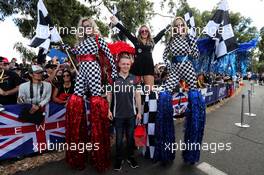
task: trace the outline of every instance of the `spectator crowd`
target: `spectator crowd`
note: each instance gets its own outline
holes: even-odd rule
[[[54,64],[54,60],[48,62],[43,66],[37,65],[36,58],[32,59],[31,64],[27,64],[24,60],[22,64],[18,64],[16,59],[14,57],[10,62],[5,58],[0,56],[0,105],[6,105],[26,103],[32,104],[32,108],[31,111],[33,112],[42,107],[46,105],[48,102],[53,101],[60,104],[66,104],[68,97],[73,93],[74,87],[75,72],[71,65],[66,62],[63,64]]]
[[[13,58],[9,63],[8,58],[0,57],[0,105],[7,105],[21,103],[28,103],[35,104],[42,107],[50,101],[61,104],[66,104],[69,97],[74,91],[74,84],[76,73],[71,64],[67,62],[60,64],[55,60],[48,61],[44,66],[39,66],[36,62],[36,58],[33,58],[31,63],[29,65],[24,61],[20,64],[17,63],[17,59]],[[200,88],[206,88],[207,86],[220,84],[225,83],[239,82],[241,80],[241,76],[238,72],[235,76],[231,77],[226,74],[204,73],[199,73],[197,76],[197,86]],[[155,65],[155,85],[163,85],[168,76],[168,73],[164,64],[160,63]],[[33,93],[35,96],[31,100],[30,93],[30,81],[33,85]],[[177,90],[180,86],[188,89],[188,87],[184,81],[180,81],[179,87],[175,89]],[[259,76],[260,84],[264,80],[263,76]],[[44,87],[42,93],[42,83]]]

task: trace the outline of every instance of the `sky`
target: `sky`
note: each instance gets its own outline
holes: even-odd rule
[[[244,16],[252,18],[253,22],[251,23],[259,29],[264,26],[264,22],[261,14],[263,13],[264,7],[264,1],[262,0],[249,0],[251,1],[245,0],[228,0],[230,10],[234,12],[239,12]],[[189,4],[193,7],[195,7],[202,11],[206,10],[210,10],[214,8],[214,6],[220,1],[218,0],[187,0]]]
[[[0,45],[0,56],[6,57],[10,60],[14,57],[20,59],[20,54],[13,49],[14,44],[17,42],[21,42],[25,45],[29,44],[30,40],[23,38],[15,24],[12,22],[12,17],[8,17],[4,22],[0,22],[0,36],[1,40]],[[259,29],[264,26],[264,22],[263,18],[261,14],[263,13],[264,9],[264,0],[252,0],[248,1],[244,0],[228,0],[229,6],[231,11],[236,12],[240,12],[244,16],[249,17],[253,19],[252,25],[256,26]],[[187,0],[191,7],[195,7],[201,11],[208,10],[212,10],[217,4],[220,0]],[[171,22],[172,19],[155,15],[149,23],[152,28],[152,32],[155,36],[158,32]],[[154,63],[162,62],[162,54],[165,46],[159,42],[154,48],[153,55]],[[166,7],[162,12],[160,9],[160,0],[152,0],[154,3],[154,11],[163,15],[172,15],[167,13]],[[102,20],[107,23],[109,22],[109,17],[110,13],[106,9],[102,9]],[[38,50],[32,49],[36,52]]]
[[[29,40],[25,38],[24,39],[21,33],[20,33],[18,28],[14,23],[12,19],[12,17],[7,17],[4,22],[0,22],[0,39],[1,37],[0,44],[0,56],[7,57],[9,60],[10,61],[13,57],[18,58],[20,58],[20,54],[17,51],[13,49],[14,44],[17,42],[21,42],[25,45],[27,45],[29,44]]]

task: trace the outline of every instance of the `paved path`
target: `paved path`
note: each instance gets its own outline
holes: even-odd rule
[[[132,175],[136,174],[157,175],[206,175],[204,174],[215,175],[264,175],[264,86],[259,86],[254,88],[256,94],[252,97],[252,111],[258,115],[253,118],[245,117],[245,121],[252,127],[248,128],[238,128],[233,123],[240,122],[241,102],[241,94],[238,95],[231,99],[225,104],[222,107],[207,115],[207,120],[204,139],[204,143],[210,144],[211,150],[207,151],[205,150],[201,152],[201,157],[200,161],[197,165],[191,166],[183,164],[180,151],[176,151],[176,158],[173,164],[165,167],[160,165],[159,163],[154,164],[150,161],[144,159],[139,156],[138,160],[139,162],[140,168],[134,170],[129,168],[127,164],[124,164],[122,171],[118,172],[111,170],[103,174],[121,174]],[[82,171],[76,171],[72,170],[62,161],[58,162],[48,163],[29,171],[17,173],[17,175],[69,175],[73,174],[80,175],[90,174],[88,175],[98,174],[93,168],[89,167]],[[183,137],[183,123],[176,124],[176,142],[178,143]],[[229,151],[220,151],[223,147],[221,143],[225,145],[229,143],[231,150]],[[241,93],[247,94],[248,84],[243,89]],[[213,154],[216,144],[220,145],[220,149]],[[247,106],[247,97],[245,101],[245,106]],[[244,112],[248,112],[247,107]],[[225,147],[226,150],[229,147]]]

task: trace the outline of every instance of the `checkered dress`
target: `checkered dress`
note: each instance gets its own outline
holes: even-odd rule
[[[185,37],[181,37],[180,35],[176,34],[170,41],[167,45],[163,54],[163,58],[165,63],[170,71],[169,77],[165,84],[165,89],[169,91],[171,91],[175,88],[179,81],[181,79],[185,80],[188,85],[192,89],[196,88],[196,74],[191,62],[190,61],[186,61],[182,63],[173,63],[171,66],[169,61],[168,60],[168,56],[171,54],[172,57],[189,55],[190,56],[194,58],[198,58],[199,56],[199,51],[194,37],[190,35],[188,35]]]
[[[79,72],[77,76],[76,82],[74,90],[74,93],[80,96],[84,96],[85,92],[89,90],[92,96],[101,96],[101,70],[98,62],[96,61],[85,61],[80,63]],[[86,54],[94,55],[98,55],[98,46],[96,42],[96,38],[94,37],[88,37],[87,39],[82,42],[77,46],[71,50],[72,53],[78,55],[88,55]],[[103,38],[99,37],[98,38],[98,42],[100,46],[100,49],[104,52],[105,56],[109,59],[112,67],[112,78],[115,78],[117,74],[116,69],[115,63],[112,55],[106,43]]]

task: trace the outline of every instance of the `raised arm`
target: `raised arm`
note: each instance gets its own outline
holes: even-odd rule
[[[168,26],[159,32],[153,39],[155,44],[159,42],[160,40],[170,28],[171,26],[172,25],[168,25]]]
[[[198,58],[200,54],[199,51],[196,40],[193,36],[189,35],[189,37],[190,43],[189,41],[191,51],[190,54],[193,58]]]
[[[70,52],[75,55],[79,55],[83,54],[82,51],[84,51],[86,46],[82,45],[78,45],[77,47],[72,47],[67,44],[62,44],[62,49],[66,50]]]
[[[111,19],[111,23],[116,27],[122,32],[123,32],[130,41],[135,45],[136,41],[137,43],[137,38],[128,31],[122,24],[118,22],[118,19],[114,16],[113,16],[109,19]]]
[[[166,45],[165,49],[163,53],[163,60],[166,65],[167,69],[170,70],[171,69],[171,65],[168,59],[168,58],[170,51],[170,43],[169,41]]]

